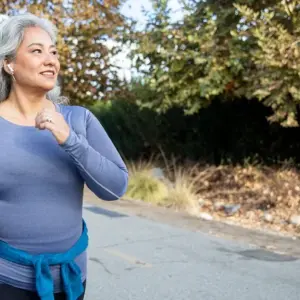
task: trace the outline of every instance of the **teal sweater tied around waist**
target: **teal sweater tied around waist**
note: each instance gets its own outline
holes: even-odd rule
[[[54,293],[53,280],[50,271],[50,265],[61,265],[61,275],[63,283],[63,288],[68,300],[76,300],[81,296],[84,291],[83,284],[81,280],[81,270],[74,261],[77,256],[87,249],[88,245],[88,236],[87,227],[85,222],[83,219],[83,229],[80,237],[76,243],[67,251],[63,253],[48,253],[36,255],[32,255],[24,251],[19,250],[0,240],[0,257],[15,263],[30,266],[34,266],[36,279],[36,289],[41,300],[54,300]]]

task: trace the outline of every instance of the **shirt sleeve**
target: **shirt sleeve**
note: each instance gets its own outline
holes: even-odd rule
[[[80,173],[89,189],[96,195],[103,200],[117,200],[125,194],[128,183],[128,172],[126,166],[116,148],[109,137],[98,119],[94,115],[93,113],[86,109],[87,114],[86,127],[86,136],[76,133],[71,127],[69,136],[65,142],[60,145],[71,157],[78,168]]]

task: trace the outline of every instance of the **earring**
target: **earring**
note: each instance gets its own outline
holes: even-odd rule
[[[10,71],[14,81],[16,81],[14,75],[14,71],[10,64],[8,64],[7,67],[8,67]]]
[[[13,75],[14,71],[10,64],[7,65],[7,66]]]

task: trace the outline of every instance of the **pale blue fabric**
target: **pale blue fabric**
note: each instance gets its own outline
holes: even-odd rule
[[[127,169],[120,155],[98,119],[86,108],[80,106],[56,105],[57,111],[61,113],[71,129],[70,135],[63,145],[59,145],[49,130],[39,130],[33,126],[20,126],[0,117],[0,130],[1,134],[0,151],[0,240],[7,243],[11,246],[34,255],[49,253],[63,253],[69,250],[79,239],[82,233],[83,203],[83,191],[85,183],[92,192],[102,200],[117,200],[127,191],[128,175]],[[32,266],[25,266],[0,258],[0,282],[29,290],[36,290],[35,273]],[[54,292],[60,292],[64,288],[60,276],[62,267],[58,265],[50,265],[50,272],[53,278]],[[81,271],[81,281],[86,280],[87,266],[87,254],[85,250],[74,259]]]

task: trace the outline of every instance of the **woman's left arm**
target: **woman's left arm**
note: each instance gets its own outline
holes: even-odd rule
[[[66,141],[59,145],[71,156],[90,190],[94,192],[98,197],[104,200],[116,200],[125,194],[128,183],[128,170],[120,155],[98,119],[88,110],[86,110],[87,114],[86,129],[86,137],[76,133],[70,127],[70,133]]]

